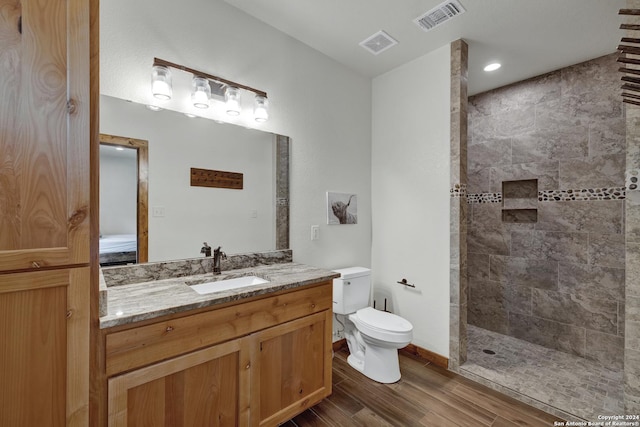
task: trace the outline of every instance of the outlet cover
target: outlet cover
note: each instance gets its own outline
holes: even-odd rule
[[[164,217],[165,215],[165,207],[163,206],[154,206],[152,209],[152,216],[155,217]]]

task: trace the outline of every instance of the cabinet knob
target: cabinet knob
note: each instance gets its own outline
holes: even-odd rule
[[[73,314],[73,312],[74,311],[71,310],[67,311],[66,316],[67,319],[71,318]]]
[[[247,364],[245,368],[246,369],[250,369],[250,366],[252,365],[248,364]]]
[[[311,303],[311,308],[315,308],[316,306],[317,305],[313,303],[312,305]]]
[[[33,261],[32,263],[32,267],[36,268],[40,268],[41,267],[39,263],[37,261]]]
[[[174,330],[175,329],[171,326],[167,326],[166,328],[166,332],[170,332]]]
[[[67,108],[68,114],[73,114],[76,112],[77,108],[77,104],[75,100],[73,99],[69,99],[67,102]]]

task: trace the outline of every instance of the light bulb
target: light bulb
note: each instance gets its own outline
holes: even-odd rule
[[[268,100],[265,96],[257,95],[255,96],[254,113],[254,118],[256,122],[263,122],[267,121],[269,117],[268,112]]]
[[[155,65],[152,69],[152,93],[155,98],[163,100],[170,100],[172,96],[172,80],[171,73],[168,67]]]
[[[240,102],[239,89],[234,87],[228,86],[225,91],[226,111],[228,115],[236,116],[240,114]]]
[[[208,108],[211,96],[211,89],[208,80],[204,78],[200,77],[194,76],[192,82],[192,93],[191,98],[194,106],[201,109]]]

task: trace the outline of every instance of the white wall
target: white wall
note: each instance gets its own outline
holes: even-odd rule
[[[100,235],[115,234],[136,234],[137,226],[137,162],[134,150],[116,151],[114,147],[102,147],[100,153]]]
[[[270,121],[258,126],[262,129],[291,137],[291,246],[296,261],[329,268],[357,265],[370,266],[371,251],[371,80],[346,68],[322,54],[270,27],[220,0],[167,2],[148,0],[111,0],[101,2],[101,93],[146,104],[152,100],[149,89],[150,71],[154,56],[217,75],[266,91],[270,101]],[[358,194],[358,225],[326,225],[326,190]],[[320,225],[320,240],[310,241],[310,227],[313,223]],[[257,126],[249,117],[242,116],[235,122],[249,126]],[[231,119],[214,111],[205,113],[218,119]],[[181,78],[178,73],[174,73],[174,91]]]
[[[201,256],[199,251],[204,241],[213,246],[222,246],[226,253],[242,253],[275,249],[274,166],[274,138],[273,134],[203,119],[191,119],[172,111],[153,112],[141,105],[106,96],[101,96],[101,129],[103,133],[148,140],[149,148],[149,261],[189,258]],[[190,186],[190,167],[243,173],[243,190]],[[153,216],[154,207],[164,208],[164,217]],[[258,216],[249,215],[254,209]]]
[[[450,46],[446,46],[378,77],[373,80],[372,190],[373,222],[372,261],[375,300],[380,304],[388,298],[388,308],[409,320],[414,326],[414,344],[444,356],[448,357],[449,317],[449,229],[450,71]],[[415,291],[396,283],[403,278],[416,285]]]

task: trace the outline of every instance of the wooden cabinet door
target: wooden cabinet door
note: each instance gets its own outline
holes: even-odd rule
[[[248,426],[249,418],[250,364],[247,338],[241,338],[181,356],[124,374],[110,379],[108,384],[109,392],[109,427],[139,426],[170,427]]]
[[[331,372],[332,350],[331,341],[332,325],[331,310],[322,312],[292,321],[252,335],[252,367],[251,426],[274,426],[286,421],[322,400],[331,393]]]
[[[89,0],[0,0],[0,118],[0,272],[89,263],[89,151],[90,145],[89,116]]]
[[[88,366],[89,340],[89,267],[0,275],[0,426],[88,426],[89,370]]]

